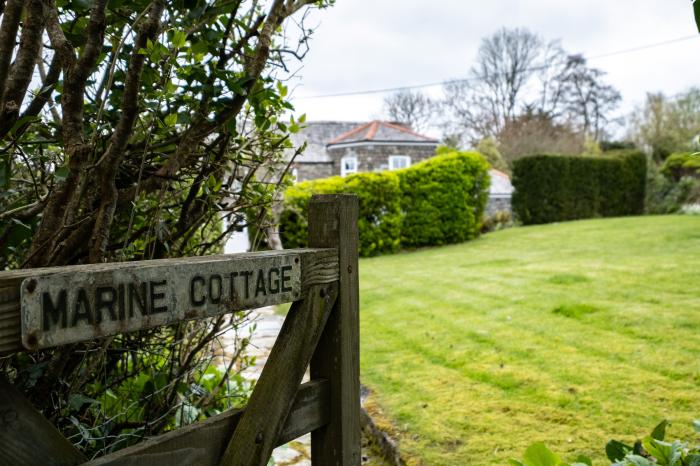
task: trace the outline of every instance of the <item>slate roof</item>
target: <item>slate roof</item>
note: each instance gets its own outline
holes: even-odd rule
[[[363,142],[406,142],[438,144],[438,140],[420,134],[407,127],[398,124],[385,121],[376,120],[363,124],[359,125],[344,133],[337,136],[328,143],[329,147],[334,145],[341,144]]]
[[[296,161],[301,163],[330,162],[331,160],[326,151],[326,145],[333,139],[357,126],[363,124],[359,122],[328,121],[315,121],[306,123],[304,128],[297,133],[291,135],[292,142],[295,147],[299,147],[306,141],[308,145],[304,153],[297,157]]]

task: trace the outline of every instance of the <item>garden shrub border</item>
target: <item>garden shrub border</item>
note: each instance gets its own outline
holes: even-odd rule
[[[339,176],[297,183],[286,190],[280,220],[280,237],[285,248],[305,247],[308,227],[308,205],[312,194],[353,193],[359,197],[360,212],[358,224],[360,240],[360,255],[364,257],[398,252],[402,248],[413,248],[461,242],[478,237],[487,200],[490,181],[488,174],[489,165],[480,154],[473,152],[461,152],[440,148],[434,157],[401,170],[354,174],[343,178]]]

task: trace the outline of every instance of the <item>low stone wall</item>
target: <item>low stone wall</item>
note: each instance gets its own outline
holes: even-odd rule
[[[486,218],[493,215],[500,211],[506,211],[512,214],[511,197],[509,196],[490,196],[487,203],[485,214]]]

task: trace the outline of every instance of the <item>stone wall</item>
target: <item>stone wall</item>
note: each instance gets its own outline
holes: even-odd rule
[[[436,144],[418,144],[414,145],[390,144],[360,144],[362,145],[329,147],[326,151],[332,160],[333,171],[333,175],[340,175],[340,160],[344,157],[349,156],[353,156],[357,157],[358,163],[358,172],[368,172],[381,171],[389,169],[389,157],[395,155],[403,155],[411,157],[411,165],[412,165],[429,158],[435,155]]]
[[[500,211],[504,211],[509,212],[512,216],[511,197],[509,196],[489,196],[487,203],[485,214],[484,213],[485,217],[489,217]]]
[[[297,181],[306,181],[320,178],[324,178],[339,174],[339,168],[337,168],[337,174],[333,162],[316,162],[314,163],[295,163],[291,169],[296,169]]]

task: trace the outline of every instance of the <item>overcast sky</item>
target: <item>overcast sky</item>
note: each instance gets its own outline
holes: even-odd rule
[[[590,57],[693,35],[697,33],[693,20],[691,0],[489,0],[338,0],[333,8],[314,13],[306,24],[317,26],[309,52],[296,80],[292,83],[294,103],[298,113],[306,113],[309,120],[366,120],[382,116],[382,94],[327,98],[305,98],[311,96],[413,85],[464,77],[474,60],[481,39],[502,27],[525,27],[549,40],[560,39],[565,51]],[[625,112],[643,102],[646,92],[657,91],[673,94],[700,83],[700,35],[694,39],[610,57],[592,60],[589,64],[607,72],[607,81],[621,90]],[[439,86],[426,91],[434,95],[439,92]]]

